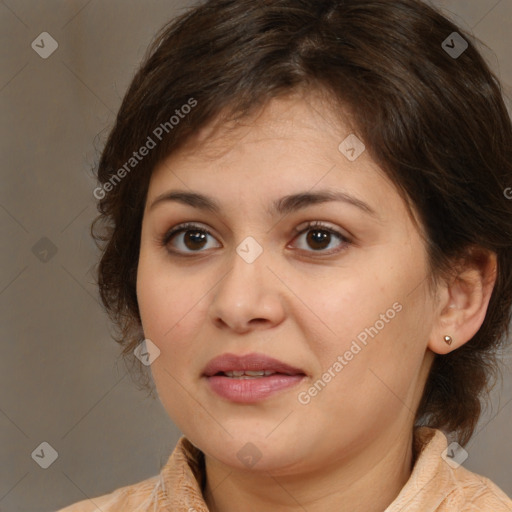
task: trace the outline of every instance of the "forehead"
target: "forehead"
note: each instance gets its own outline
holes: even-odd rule
[[[253,198],[268,198],[268,202],[290,194],[311,190],[328,188],[334,191],[340,190],[358,196],[378,210],[384,205],[388,216],[403,210],[404,204],[393,184],[365,150],[356,160],[351,161],[339,149],[340,145],[352,132],[352,126],[346,113],[333,114],[323,97],[294,95],[270,101],[264,108],[250,116],[235,121],[223,122],[218,120],[203,127],[179,150],[172,154],[159,164],[153,172],[148,193],[148,202],[169,189],[187,189],[218,197],[220,202],[235,207],[235,201],[239,212],[241,202],[249,203]]]
[[[232,115],[225,109],[216,118],[204,125],[186,141],[184,145],[170,157],[171,160],[181,158],[213,160],[223,157],[232,150],[236,150],[245,144],[268,140],[293,142],[301,139],[307,143],[308,140],[320,137],[337,146],[337,142],[342,134],[353,129],[349,123],[349,114],[347,109],[337,104],[325,93],[319,90],[303,91],[299,90],[277,98],[273,98],[260,108],[255,108],[245,115],[236,114]]]

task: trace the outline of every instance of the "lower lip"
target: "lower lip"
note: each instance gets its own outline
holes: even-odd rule
[[[254,403],[265,399],[279,392],[292,387],[299,383],[306,376],[302,375],[290,375],[277,374],[253,379],[243,379],[231,378],[221,375],[206,377],[211,389],[220,396],[231,401],[241,403]]]

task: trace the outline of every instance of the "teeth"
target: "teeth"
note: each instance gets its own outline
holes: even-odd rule
[[[233,378],[256,378],[271,375],[276,373],[276,372],[268,370],[251,371],[247,370],[245,371],[227,371],[223,373],[228,377]]]
[[[263,371],[265,370],[257,371],[250,371],[246,370],[244,373],[248,376],[260,376],[269,375],[274,373],[276,372],[270,371]]]

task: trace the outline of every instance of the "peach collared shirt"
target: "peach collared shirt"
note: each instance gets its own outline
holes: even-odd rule
[[[383,512],[512,512],[512,500],[498,487],[488,479],[471,472],[442,457],[447,447],[447,439],[441,431],[425,427],[418,427],[414,433],[414,442],[418,454],[411,476],[396,498]],[[80,501],[57,512],[209,512],[201,490],[205,480],[203,453],[182,436],[159,475],[129,486],[122,487],[109,494],[96,498]]]

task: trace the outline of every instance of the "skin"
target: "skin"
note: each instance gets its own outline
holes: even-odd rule
[[[494,282],[495,258],[491,255],[463,268],[457,280],[439,284],[434,294],[429,290],[426,246],[397,191],[366,150],[351,162],[337,148],[352,131],[347,116],[344,121],[330,117],[332,111],[317,94],[295,94],[269,102],[261,112],[228,132],[205,127],[190,143],[158,165],[151,178],[143,220],[137,282],[137,293],[145,335],[162,351],[151,367],[159,397],[168,414],[189,440],[206,454],[207,482],[204,495],[210,510],[220,512],[281,510],[286,511],[381,511],[393,501],[409,477],[414,460],[411,446],[414,416],[435,353],[447,353],[471,339],[483,321]],[[203,368],[214,357],[227,352],[242,354],[261,352],[303,370],[308,376],[297,386],[255,404],[236,404],[213,394],[202,375]],[[289,194],[322,190],[346,191],[375,209],[375,217],[345,202],[325,202],[283,215],[269,215],[270,202]],[[306,391],[348,350],[358,334],[374,324],[396,302],[403,307],[307,404],[298,403],[298,394]],[[150,208],[157,197],[173,189],[209,195],[221,204],[220,215],[173,201],[163,201]],[[169,229],[184,222],[193,222],[210,231],[206,245],[185,245],[183,232],[176,235],[166,247],[159,242]],[[321,221],[348,238],[349,244],[333,235],[324,249],[307,240],[314,227],[300,235],[292,230],[308,221]],[[254,238],[264,251],[253,263],[247,263],[235,250],[248,235]],[[256,446],[261,458],[250,468],[236,456],[247,442]],[[450,347],[442,339],[447,333],[455,340]],[[169,249],[183,252],[185,256],[173,255]]]

